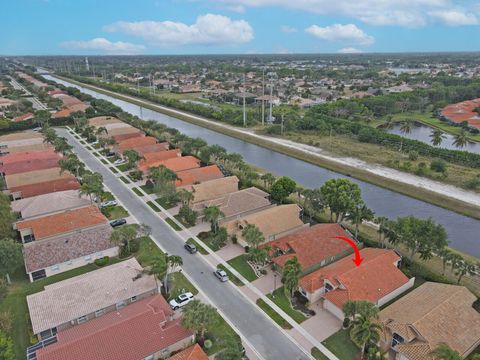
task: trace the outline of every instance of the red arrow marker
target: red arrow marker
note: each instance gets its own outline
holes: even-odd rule
[[[356,264],[357,267],[360,266],[360,265],[364,259],[362,258],[361,258],[359,250],[356,243],[352,240],[348,238],[339,236],[335,236],[334,238],[339,239],[348,243],[353,249],[355,253],[355,258],[351,260]]]

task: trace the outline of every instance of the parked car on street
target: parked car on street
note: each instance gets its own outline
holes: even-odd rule
[[[172,309],[176,310],[184,306],[190,302],[192,299],[193,301],[194,296],[191,292],[187,292],[182,294],[181,294],[174,299],[172,299],[169,303]]]
[[[118,204],[119,203],[115,200],[110,200],[108,201],[102,202],[100,205],[101,208],[112,206],[117,206]]]
[[[112,227],[116,227],[126,224],[127,221],[124,219],[118,219],[110,221],[111,228]]]
[[[190,243],[185,243],[184,247],[189,253],[193,254],[197,252],[197,249],[195,245]]]
[[[225,282],[229,280],[228,275],[224,270],[220,269],[216,269],[214,272],[214,274],[221,282]]]

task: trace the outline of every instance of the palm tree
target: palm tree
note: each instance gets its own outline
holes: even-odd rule
[[[138,152],[132,149],[128,149],[123,152],[124,157],[127,159],[127,167],[130,169],[134,167],[136,165],[137,161],[141,160],[142,158],[138,153]]]
[[[85,166],[83,162],[79,160],[77,156],[74,154],[70,154],[65,158],[63,158],[58,161],[58,165],[60,166],[60,172],[62,173],[66,171],[71,172],[69,173],[74,173],[77,179],[79,178],[80,174],[85,168]]]
[[[211,227],[214,234],[216,234],[218,229],[218,225],[219,219],[223,217],[224,215],[220,208],[216,206],[209,206],[204,209],[203,213],[204,217],[204,221],[209,222],[211,223]]]
[[[352,320],[361,315],[369,319],[377,319],[379,311],[378,307],[374,304],[368,301],[362,301],[364,300],[356,301],[349,300],[343,304],[342,310],[345,316],[346,317]]]
[[[185,190],[187,189],[182,189],[177,192],[177,193],[180,200],[183,205],[190,206],[191,201],[194,199],[194,196],[192,192]]]
[[[445,343],[440,343],[436,348],[436,349],[431,352],[431,355],[433,355],[433,359],[436,360],[462,360],[462,356],[456,351],[452,349]]]
[[[179,266],[183,265],[183,260],[181,256],[175,255],[167,255],[166,253],[165,258],[165,262],[167,266],[165,274],[164,283],[165,294],[168,295],[169,293],[168,278],[170,274],[175,269]]]
[[[455,272],[461,265],[463,261],[464,260],[462,256],[456,253],[451,253],[453,254],[450,254],[448,262],[449,262],[451,269],[452,272]]]
[[[193,300],[183,307],[182,312],[182,318],[181,323],[185,328],[189,329],[195,333],[197,339],[201,344],[205,339],[205,334],[208,329],[216,324],[218,318],[217,311],[214,307],[205,303],[200,302],[198,299]]]
[[[477,269],[477,265],[470,261],[466,259],[464,259],[464,260],[460,262],[456,272],[454,273],[458,276],[457,283],[459,285],[461,280],[465,275],[470,276],[468,275],[473,275],[475,274]]]
[[[390,115],[388,115],[384,124],[383,123],[383,128],[387,130],[391,130],[394,127],[395,123],[393,120],[393,117]]]
[[[350,337],[353,342],[361,349],[361,357],[363,358],[365,351],[366,345],[372,345],[377,344],[380,340],[380,336],[382,328],[378,323],[373,321],[367,316],[363,315],[359,315],[353,320],[353,324],[352,328],[350,332]]]
[[[446,138],[444,132],[438,129],[433,129],[430,135],[432,145],[437,146],[439,146]]]
[[[44,138],[43,143],[47,143],[53,145],[55,141],[58,137],[54,129],[50,128],[51,127],[46,127],[43,131],[42,130]]]
[[[146,271],[149,275],[153,275],[156,283],[157,291],[161,290],[158,283],[158,279],[162,278],[164,276],[167,269],[166,257],[163,255],[156,255],[150,260],[151,264],[146,270]]]
[[[275,181],[275,177],[273,174],[269,173],[264,173],[260,178],[264,183],[264,187],[268,190],[269,190],[271,186]]]
[[[253,224],[247,224],[242,231],[242,235],[245,240],[250,247],[256,248],[265,241],[264,235],[263,234],[257,226]]]
[[[461,132],[454,137],[453,145],[458,148],[464,148],[469,142],[469,140],[466,132],[463,128],[461,131]]]
[[[299,278],[302,272],[301,266],[296,256],[286,262],[283,269],[282,274],[282,282],[283,280],[285,294],[291,298],[292,298],[294,294],[298,287]]]
[[[58,153],[61,153],[66,154],[71,152],[73,148],[67,141],[66,139],[62,137],[57,137],[59,138],[55,139],[53,144],[54,146],[54,151]]]
[[[125,227],[120,227],[114,230],[110,236],[110,240],[115,244],[121,248],[121,252],[120,253],[127,257],[131,251],[131,243],[136,240],[138,234],[137,229],[133,226],[123,226]]]
[[[358,231],[359,225],[363,223],[363,221],[368,221],[373,220],[374,216],[374,212],[368,208],[367,207],[365,203],[361,203],[353,208],[346,216],[346,219],[353,223],[355,226],[355,239],[359,238],[358,237]]]
[[[400,130],[404,136],[411,133],[414,122],[410,119],[406,119],[401,123]],[[400,152],[402,151],[403,145],[403,138],[402,136],[400,148]]]
[[[91,173],[89,174],[84,174],[82,179],[82,183],[79,191],[79,195],[87,195],[90,199],[91,203],[93,203],[93,198],[99,199],[103,191],[103,176],[99,173]]]
[[[383,249],[385,246],[386,226],[388,222],[388,218],[387,217],[379,216],[381,217],[377,217],[376,222],[378,225],[378,229],[379,241],[382,245]]]
[[[450,259],[452,254],[451,249],[450,251],[448,247],[445,247],[438,251],[437,255],[442,259],[442,275],[445,275],[446,267],[446,266]]]
[[[154,183],[154,192],[161,197],[170,196],[175,194],[175,182],[178,178],[177,174],[171,170],[162,165],[159,167],[151,168],[149,172],[149,177]]]
[[[108,131],[106,127],[102,126],[96,129],[95,134],[97,136],[101,136],[103,134],[108,134]]]

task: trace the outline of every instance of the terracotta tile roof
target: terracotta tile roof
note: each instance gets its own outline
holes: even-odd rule
[[[138,166],[138,170],[145,172],[151,169],[149,168],[162,166],[162,165],[175,172],[183,171],[186,170],[200,167],[200,160],[192,156],[187,156],[183,157],[177,157],[161,161],[157,161],[147,164],[143,164],[142,166]]]
[[[33,145],[38,144],[43,144],[43,138],[41,137],[32,137],[30,138],[22,139],[6,141],[2,141],[1,140],[0,145],[5,146],[8,148],[16,147]]]
[[[58,168],[58,163],[59,157],[51,159],[37,159],[22,161],[17,162],[2,166],[0,166],[0,172],[6,175],[10,175],[17,174],[34,171],[54,168]]]
[[[145,136],[145,134],[140,130],[136,128],[129,125],[126,127],[119,128],[113,129],[111,129],[108,134],[101,136],[110,137],[116,137],[122,135],[132,134],[136,134],[140,136]]]
[[[272,248],[275,254],[275,250],[279,250],[284,254],[273,258],[273,262],[282,267],[284,266],[285,262],[296,256],[304,270],[334,256],[351,251],[351,248],[346,242],[333,238],[336,236],[342,236],[353,240],[349,233],[342,228],[339,224],[317,224],[289,235],[268,243]]]
[[[122,121],[112,116],[99,116],[97,117],[91,118],[88,120],[89,124],[89,125],[98,127],[108,125],[106,124],[122,123]]]
[[[116,247],[110,240],[112,230],[111,225],[107,224],[103,226],[79,231],[69,235],[40,241],[36,241],[25,244],[23,250],[26,271],[28,273],[43,269],[72,260],[80,258]]]
[[[225,176],[216,164],[208,166],[177,172],[178,179],[175,184],[178,188],[179,187],[196,184],[206,181],[222,178]]]
[[[208,360],[208,357],[202,349],[198,344],[194,344],[194,345],[168,358],[170,360]]]
[[[56,326],[67,323],[81,316],[93,313],[97,310],[106,308],[133,297],[156,291],[157,284],[153,276],[143,273],[143,269],[135,258],[111,265],[65,280],[46,286],[43,291],[27,296],[27,301],[34,335]],[[168,314],[172,314],[172,310],[168,308]],[[84,359],[90,359],[87,355]]]
[[[40,133],[35,131],[29,130],[25,131],[12,133],[9,134],[0,136],[0,144],[1,144],[12,141],[21,140],[33,139],[37,139],[39,138],[43,140],[43,135]]]
[[[142,359],[161,350],[180,342],[187,341],[193,337],[193,333],[181,326],[181,319],[168,321],[166,316],[169,306],[161,295],[157,295],[137,302],[118,311],[109,313],[101,317],[83,324],[58,333],[57,336],[58,342],[37,351],[37,360],[82,360],[86,359],[93,360],[125,360]]]
[[[143,136],[141,137],[137,137],[123,140],[117,141],[117,145],[113,148],[118,152],[122,154],[125,150],[133,148],[135,146],[149,145],[156,144],[157,141],[156,138],[148,136]]]
[[[35,237],[36,241],[57,235],[64,234],[74,231],[89,228],[103,224],[108,223],[108,220],[95,205],[91,205],[82,208],[64,211],[64,212],[28,220],[17,222],[16,227],[19,231],[27,229],[31,229]]]
[[[54,192],[18,200],[11,202],[12,211],[21,213],[23,219],[31,218],[76,208],[88,206],[90,205],[90,201],[88,198],[80,196],[78,190],[68,190],[62,191]]]
[[[149,164],[154,164],[160,161],[162,161],[178,157],[181,157],[181,150],[179,149],[175,149],[173,150],[165,150],[158,152],[145,154],[143,159],[138,162],[138,166],[141,167],[150,167]]]
[[[246,215],[238,219],[227,221],[221,225],[226,228],[230,236],[236,235],[238,239],[241,239],[241,228],[245,227],[248,224],[253,224],[257,226],[264,235],[265,241],[269,241],[273,240],[273,237],[278,238],[306,226],[299,218],[301,210],[296,204],[291,204],[287,205],[281,205],[270,208]]]
[[[139,155],[144,156],[151,153],[154,153],[162,151],[169,150],[169,143],[167,142],[161,142],[163,143],[150,144],[152,145],[136,146],[132,147],[132,149],[136,151]]]
[[[455,104],[451,104],[442,109],[441,114],[453,122],[457,123],[461,123],[467,121],[470,126],[480,129],[480,115],[474,110],[480,107],[480,98],[478,98],[473,100],[469,100]]]
[[[26,185],[10,188],[11,193],[21,192],[23,198],[27,198],[44,194],[61,191],[70,190],[77,190],[81,187],[77,180],[73,177],[61,179]]]
[[[480,314],[471,306],[477,299],[467,288],[460,286],[430,282],[426,282],[380,312],[380,318],[387,329],[400,335],[405,339],[405,343],[396,347],[397,351],[404,353],[411,359],[431,359],[425,354],[426,350],[432,351],[441,343],[445,343],[465,358],[468,354],[480,344]]]
[[[328,280],[336,289],[327,293],[323,296],[341,309],[344,303],[348,300],[365,300],[375,303],[389,293],[407,283],[410,280],[397,268],[396,263],[401,259],[393,250],[369,248],[360,250],[361,257],[364,259],[361,265],[357,267],[351,257],[347,257],[302,277],[299,282],[301,287],[310,293],[312,293],[324,286],[324,281]]]
[[[202,202],[202,201],[215,199],[227,194],[238,191],[238,187],[239,179],[235,176],[230,176],[228,177],[224,177],[204,182],[195,185],[191,185],[184,187],[187,191],[192,192],[194,197],[192,202],[195,203]]]
[[[5,180],[8,188],[9,189],[20,186],[39,183],[56,180],[63,179],[70,179],[74,177],[67,172],[60,174],[60,167],[45,169],[41,170],[37,170],[24,173],[9,175],[5,176]]]
[[[206,207],[213,206],[218,206],[223,213],[225,218],[230,218],[243,215],[241,214],[249,213],[267,208],[267,207],[272,206],[269,200],[268,201],[269,194],[262,191],[254,187],[253,187],[226,194],[214,199],[196,203],[191,208],[201,214]]]
[[[59,159],[61,157],[52,150],[54,149],[47,149],[45,150],[37,150],[22,152],[18,152],[5,155],[0,157],[0,166],[9,164],[17,162],[32,160],[55,159]]]
[[[23,145],[19,146],[10,146],[6,149],[0,149],[0,153],[6,153],[10,154],[24,152],[32,151],[45,150],[53,150],[53,146],[49,144],[40,143],[36,143],[36,144]]]
[[[28,120],[33,118],[34,116],[34,114],[30,112],[24,114],[14,118],[15,123],[16,122],[20,122]]]
[[[145,136],[142,132],[136,131],[134,132],[127,133],[116,135],[109,136],[107,137],[112,137],[116,142],[120,142],[120,141],[128,139],[144,137]],[[118,130],[120,130],[119,128]]]

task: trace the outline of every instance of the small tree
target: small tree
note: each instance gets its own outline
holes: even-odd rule
[[[361,192],[360,187],[346,179],[331,179],[325,182],[323,186],[320,189],[323,198],[325,203],[329,208],[331,213],[330,220],[333,221],[332,215],[335,214],[335,223],[341,221],[344,216],[362,203]]]
[[[85,166],[83,162],[79,160],[77,156],[74,154],[69,154],[68,156],[59,160],[58,163],[59,164],[61,173],[67,171],[73,174],[75,174],[76,178],[78,179],[83,172],[85,168]]]
[[[374,212],[368,208],[367,208],[366,204],[362,202],[353,207],[353,209],[346,215],[346,219],[348,220],[355,225],[355,237],[357,240],[358,236],[358,233],[359,225],[363,223],[363,221],[370,221],[374,219]]]
[[[177,193],[178,197],[183,205],[190,206],[190,204],[194,198],[194,197],[193,193],[188,191],[184,189],[180,189]]]
[[[14,272],[23,266],[22,245],[18,242],[14,240],[10,239],[4,239],[0,241],[0,274],[6,277],[8,282],[10,282],[9,274]]]
[[[296,190],[296,182],[289,178],[284,176],[280,178],[274,182],[270,189],[271,198],[280,203],[283,203],[288,197],[292,193]]]
[[[269,173],[264,173],[260,178],[264,183],[264,187],[268,190],[270,190],[272,185],[275,181],[275,177],[273,174]]]
[[[115,229],[112,233],[110,238],[112,242],[119,246],[122,250],[120,252],[122,256],[126,256],[130,255],[131,251],[131,243],[137,239],[138,235],[137,229],[133,226],[124,226]]]
[[[301,266],[296,256],[286,262],[283,268],[282,275],[282,279],[284,286],[285,294],[291,298],[292,298],[295,292],[298,288],[299,278],[302,272]]]
[[[470,261],[466,259],[464,259],[464,260],[460,262],[455,273],[458,277],[457,280],[457,284],[460,284],[461,279],[466,275],[468,276],[476,274],[477,269],[477,265]]]
[[[16,358],[14,349],[14,345],[12,340],[5,332],[1,331],[0,332],[0,359],[5,360],[15,360]]]
[[[87,195],[90,199],[92,204],[95,197],[98,200],[103,192],[103,176],[99,173],[86,173],[82,178],[82,182],[79,193],[81,195]]]
[[[352,329],[351,327],[350,336],[351,340],[361,349],[361,357],[363,357],[365,353],[365,349],[367,345],[374,345],[378,343],[380,339],[382,328],[377,322],[373,322],[370,318],[364,315],[359,315],[354,319]]]
[[[249,246],[256,249],[261,244],[265,241],[264,235],[263,234],[257,226],[253,224],[247,224],[242,231],[242,236]]]
[[[168,279],[170,274],[179,266],[183,265],[183,260],[181,256],[175,255],[171,255],[165,254],[165,262],[167,266],[164,281],[164,287],[166,295],[170,294],[169,293],[169,288]]]
[[[138,153],[137,151],[130,149],[129,150],[125,150],[123,153],[124,156],[127,160],[127,167],[130,169],[132,169],[141,158],[142,160],[142,158]]]
[[[214,234],[217,232],[219,219],[223,217],[224,215],[220,208],[216,206],[210,206],[208,207],[207,207],[203,210],[204,220],[211,223],[211,228]]]
[[[196,337],[199,342],[203,343],[205,339],[205,334],[208,329],[216,325],[218,318],[217,310],[210,305],[203,303],[196,299],[185,305],[182,311],[183,316],[181,322],[184,327],[191,330],[195,333]]]
[[[179,210],[178,215],[182,220],[185,223],[190,226],[194,226],[196,223],[197,217],[197,213],[193,210],[187,205],[183,205]]]

